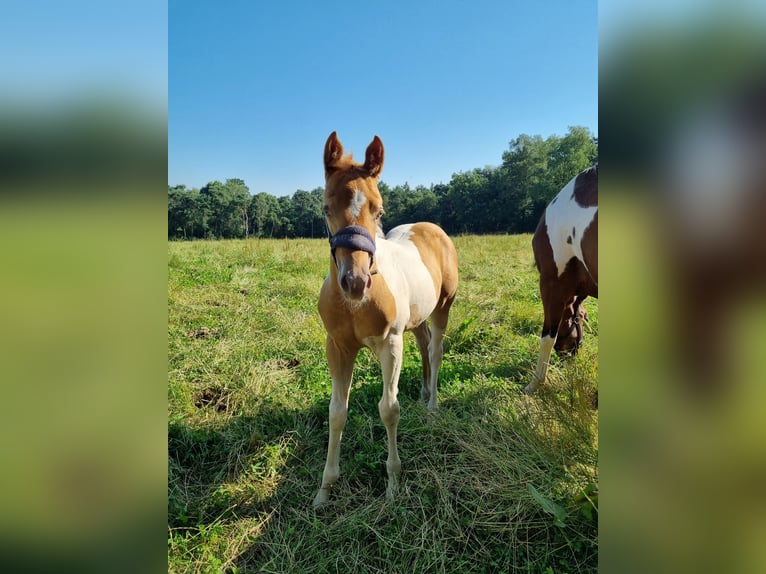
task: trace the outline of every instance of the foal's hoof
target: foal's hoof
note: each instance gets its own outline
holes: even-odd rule
[[[540,384],[535,382],[527,385],[524,389],[524,393],[528,395],[533,395],[537,389],[539,385]]]
[[[315,497],[312,505],[314,509],[320,508],[329,502],[329,489],[325,488],[320,488]]]

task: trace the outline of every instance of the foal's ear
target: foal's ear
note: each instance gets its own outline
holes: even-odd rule
[[[371,176],[376,177],[381,173],[384,161],[384,148],[382,142],[376,134],[373,140],[367,147],[364,166]]]
[[[343,156],[343,147],[334,130],[327,139],[324,150],[324,162],[325,170],[328,174],[333,170],[337,163]]]

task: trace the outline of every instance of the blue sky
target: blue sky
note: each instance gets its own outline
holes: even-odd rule
[[[97,97],[120,97],[126,101],[146,103],[154,110],[165,110],[167,98],[168,61],[166,56],[168,33],[167,6],[156,0],[66,0],[4,0],[0,23],[0,104],[56,106],[79,100]]]
[[[359,161],[375,133],[383,140],[386,156],[382,179],[389,184],[429,185],[448,181],[455,172],[501,163],[501,155],[518,134],[565,135],[569,126],[583,125],[597,136],[598,4],[592,0],[537,2],[504,0],[474,1],[301,2],[209,1],[169,0],[169,138],[168,183],[199,187],[210,181],[238,177],[244,179],[253,194],[264,191],[279,196],[323,186],[322,148],[328,135],[335,129],[344,145]]]

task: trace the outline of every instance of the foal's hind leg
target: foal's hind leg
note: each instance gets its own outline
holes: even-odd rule
[[[430,375],[428,395],[428,410],[434,410],[438,409],[437,398],[438,377],[443,355],[443,338],[447,327],[449,311],[452,303],[452,299],[448,299],[438,308],[431,314],[431,338],[428,347],[428,352],[430,367]]]
[[[426,321],[423,321],[420,325],[414,328],[413,332],[416,338],[422,361],[423,376],[421,394],[421,400],[428,403],[431,395],[430,390],[431,365],[429,355],[429,344],[431,340],[431,331]]]
[[[354,362],[359,349],[345,350],[338,347],[332,338],[327,336],[326,347],[328,365],[332,379],[332,391],[329,409],[329,439],[326,463],[323,474],[321,486],[314,499],[313,505],[315,509],[329,501],[329,490],[335,483],[340,474],[339,465],[339,452],[342,433],[347,417],[348,405]]]

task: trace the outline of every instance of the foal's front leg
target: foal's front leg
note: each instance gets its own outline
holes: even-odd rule
[[[382,421],[386,427],[388,443],[388,456],[386,466],[387,470],[388,482],[386,493],[387,498],[392,499],[398,489],[399,478],[401,466],[397,445],[397,428],[400,415],[400,407],[398,399],[398,382],[402,363],[403,345],[403,335],[399,334],[390,334],[375,352],[380,360],[383,379],[383,390],[382,397],[379,403],[379,413]]]
[[[313,502],[314,509],[328,502],[330,489],[334,485],[340,474],[339,463],[340,442],[347,417],[348,405],[354,363],[359,349],[346,350],[339,348],[333,339],[328,335],[326,342],[326,351],[332,382],[332,391],[329,409],[329,437],[327,457],[320,488]]]

